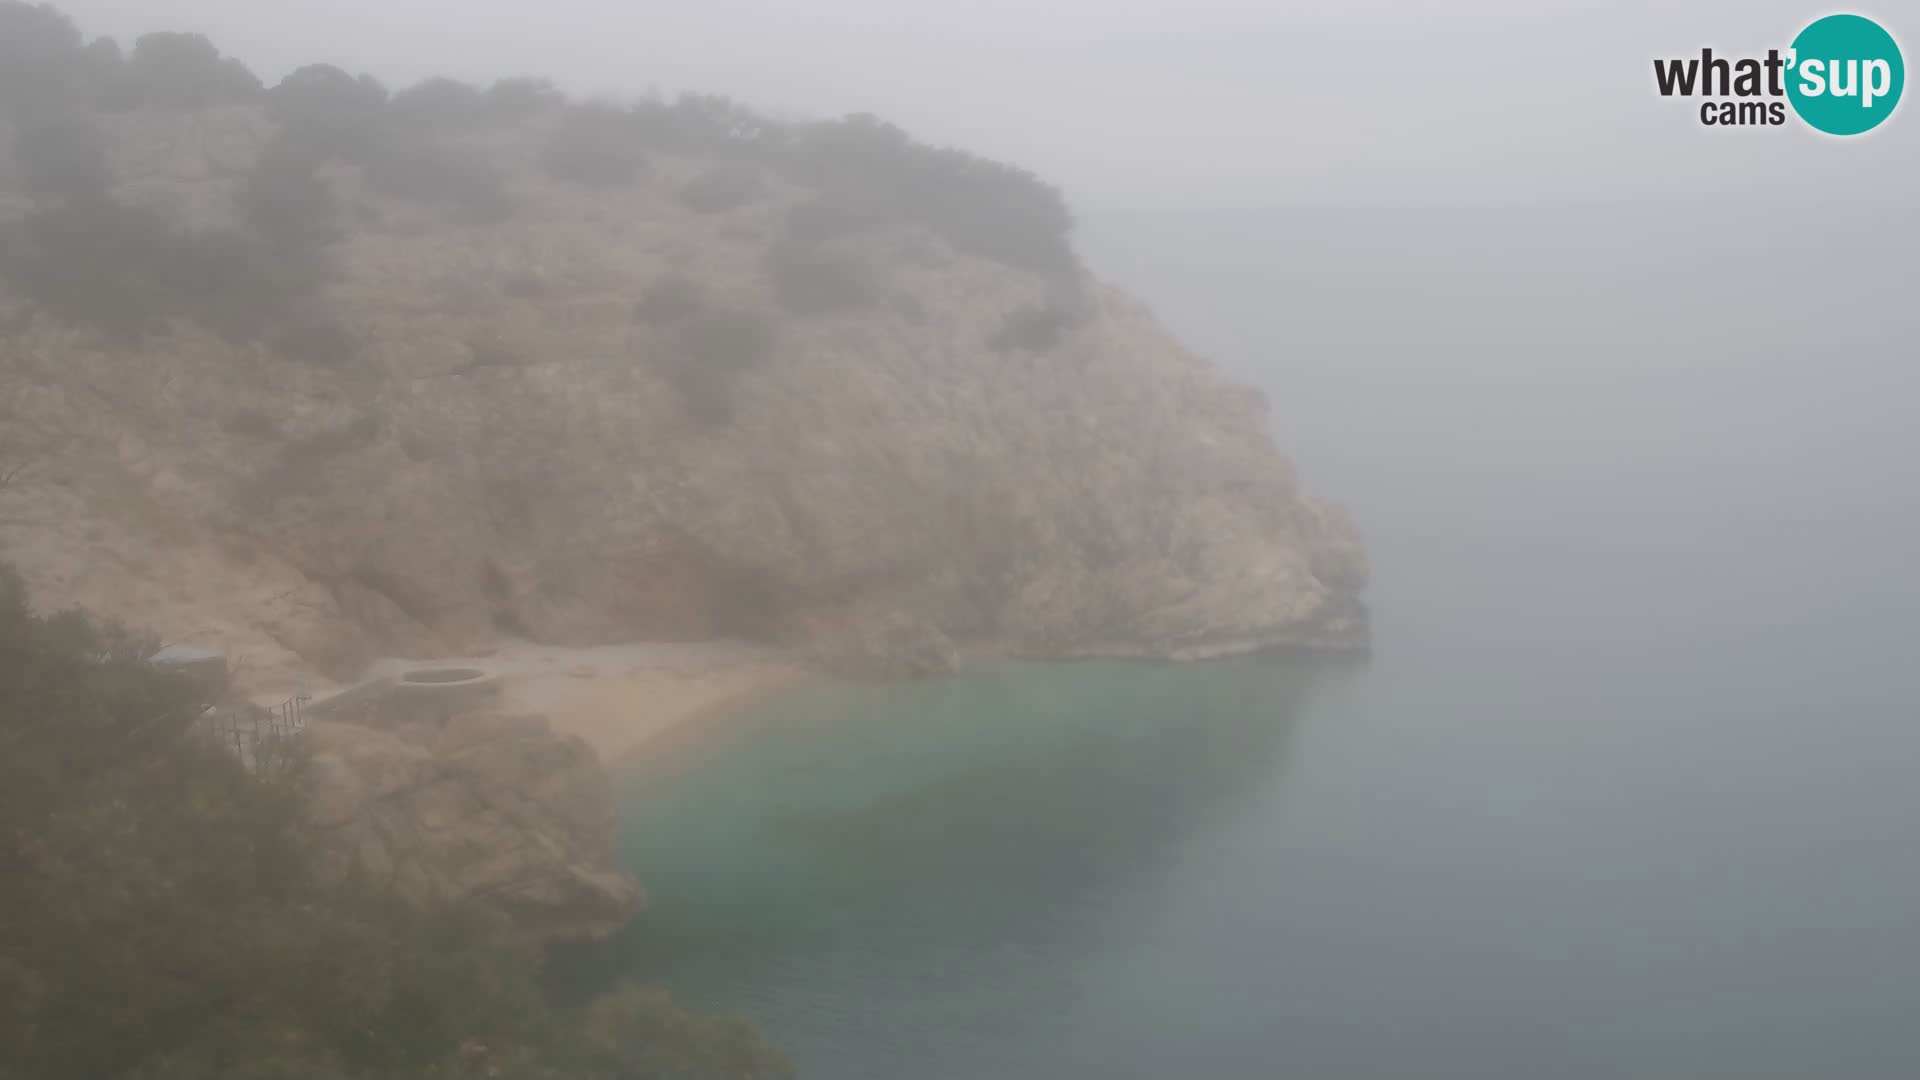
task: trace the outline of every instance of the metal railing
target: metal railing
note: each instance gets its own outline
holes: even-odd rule
[[[289,744],[306,726],[306,706],[312,699],[303,693],[272,707],[234,710],[217,710],[209,713],[206,720],[207,733],[220,745],[231,749],[242,764],[252,770],[272,758],[274,751]]]

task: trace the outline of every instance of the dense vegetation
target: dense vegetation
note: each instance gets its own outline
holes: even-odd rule
[[[887,224],[919,224],[957,250],[1070,280],[1078,265],[1070,247],[1071,217],[1058,192],[1022,170],[961,151],[919,144],[898,128],[866,114],[828,121],[778,121],[723,98],[693,95],[628,104],[574,103],[541,79],[504,79],[485,89],[438,77],[392,93],[377,81],[324,63],[301,67],[270,88],[202,36],[184,33],[148,33],[125,52],[109,38],[87,43],[69,20],[49,6],[0,0],[0,113],[11,132],[11,156],[36,207],[24,219],[0,228],[0,277],[41,310],[128,339],[139,339],[185,319],[238,344],[260,343],[290,360],[344,366],[361,356],[361,341],[323,302],[343,215],[323,171],[330,163],[358,169],[368,189],[389,197],[444,207],[478,224],[513,215],[514,198],[492,157],[468,137],[489,127],[524,127],[542,141],[539,163],[556,182],[615,189],[644,181],[656,154],[703,160],[708,166],[674,193],[681,204],[701,214],[726,214],[764,199],[772,176],[815,193],[791,212],[762,263],[770,293],[787,314],[803,318],[875,308],[883,296],[873,270],[834,241]],[[100,128],[117,112],[199,110],[238,104],[263,108],[277,133],[239,189],[238,228],[187,227],[149,209],[115,201],[115,172]],[[743,306],[680,320],[670,374],[695,416],[718,424],[730,416],[733,377],[777,352],[768,314]],[[1071,323],[1070,311],[1014,313],[991,348],[1046,348]]]
[[[538,957],[485,912],[453,906],[421,911],[365,888],[315,879],[301,829],[298,754],[267,755],[251,770],[194,733],[207,688],[148,665],[146,642],[71,613],[44,618],[29,612],[18,577],[0,569],[0,1002],[0,1078],[79,1077],[749,1077],[786,1075],[790,1069],[741,1022],[691,1017],[658,991],[625,988],[575,1013],[543,1001],[535,980]]]
[[[208,691],[146,664],[147,643],[74,614],[35,616],[13,575],[0,570],[0,1080],[45,1076],[449,1076],[610,1077],[783,1075],[786,1065],[740,1023],[688,1016],[658,992],[625,988],[577,1012],[556,1008],[537,991],[538,956],[485,911],[454,906],[421,911],[361,885],[316,879],[300,823],[301,763],[293,753],[247,768],[196,734]],[[371,191],[485,224],[515,213],[513,192],[476,135],[507,126],[530,132],[549,183],[615,188],[652,181],[656,157],[705,163],[670,193],[689,212],[728,216],[787,184],[813,193],[787,217],[762,266],[773,301],[796,318],[866,308],[882,299],[875,274],[837,242],[883,225],[920,225],[955,249],[1054,276],[1074,273],[1070,217],[1060,194],[1021,169],[927,145],[870,116],[804,123],[775,120],[720,97],[577,104],[541,79],[506,79],[484,88],[436,78],[397,91],[325,63],[300,68],[270,87],[197,33],[147,33],[125,49],[109,38],[89,42],[53,6],[0,0],[0,138],[32,211],[0,227],[0,283],[51,316],[135,342],[181,322],[312,365],[347,366],[363,344],[324,302],[348,216],[332,177],[354,171]],[[199,225],[120,198],[109,129],[144,114],[253,109],[271,121],[273,138],[234,189],[231,224]],[[697,280],[668,276],[636,298],[632,315],[670,354],[665,370],[691,415],[717,425],[733,415],[736,376],[778,356],[780,330],[771,310],[708,296]],[[268,412],[240,409],[222,421],[228,432],[271,444],[266,487],[295,488],[336,453],[380,434],[374,415],[289,442]],[[471,342],[475,366],[512,366],[518,359],[498,342]],[[536,300],[546,288],[538,274],[503,282],[507,295]]]

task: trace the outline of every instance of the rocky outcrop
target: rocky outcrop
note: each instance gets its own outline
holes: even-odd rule
[[[916,678],[952,673],[960,667],[961,658],[955,643],[936,627],[897,611],[840,613],[829,628],[809,633],[815,662],[827,670],[856,677],[881,678]]]
[[[733,379],[730,419],[702,415],[674,382],[679,339],[636,315],[635,299],[669,274],[697,282],[715,306],[782,311],[764,265],[788,211],[809,195],[769,178],[758,199],[723,214],[688,210],[677,194],[704,165],[662,155],[632,188],[596,189],[553,182],[538,167],[537,143],[492,131],[471,139],[500,165],[513,212],[479,220],[369,191],[353,166],[333,167],[324,178],[350,213],[325,299],[361,348],[333,367],[214,337],[188,322],[130,345],[0,296],[0,419],[8,445],[42,461],[0,496],[0,556],[21,566],[40,605],[78,604],[242,658],[241,681],[274,687],[308,672],[349,678],[373,655],[471,655],[504,631],[561,644],[741,634],[785,640],[854,670],[939,671],[952,663],[952,641],[987,641],[1025,655],[1198,657],[1279,645],[1364,647],[1366,557],[1344,513],[1303,496],[1266,430],[1267,401],[1182,349],[1137,301],[1092,281],[1026,272],[962,253],[918,227],[873,228],[840,243],[836,257],[869,273],[876,294],[839,310],[779,314],[773,356]],[[144,114],[120,142],[121,199],[190,209],[193,221],[217,225],[235,215],[235,187],[271,130],[256,110],[234,107],[198,115]],[[1066,301],[1077,316],[1052,342],[1022,348],[995,337],[1015,314]]]
[[[374,693],[309,724],[305,735],[311,752],[308,821],[319,841],[323,871],[335,877],[350,875],[417,901],[457,898],[478,901],[507,914],[524,932],[547,939],[603,936],[627,922],[644,904],[639,886],[616,866],[610,784],[594,752],[578,738],[557,736],[542,717],[506,714],[469,702],[450,712],[391,694]]]

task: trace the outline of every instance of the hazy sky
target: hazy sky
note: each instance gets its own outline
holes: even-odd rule
[[[1791,0],[1506,0],[1469,4],[1422,0],[951,0],[64,0],[85,31],[127,39],[149,29],[200,29],[270,82],[298,64],[323,58],[400,85],[434,73],[478,80],[519,72],[548,75],[575,92],[709,89],[773,109],[816,115],[873,110],[925,137],[1017,161],[1060,183],[1082,208],[1261,205],[1307,201],[1579,199],[1648,194],[1761,194],[1813,199],[1908,195],[1920,184],[1920,100],[1904,101],[1896,118],[1868,137],[1832,141],[1798,126],[1722,130],[1700,126],[1695,105],[1656,96],[1650,60],[1713,48],[1744,55],[1787,44],[1800,27],[1830,9]],[[1855,10],[1880,19],[1905,45],[1909,67],[1920,65],[1920,2],[1880,0]]]

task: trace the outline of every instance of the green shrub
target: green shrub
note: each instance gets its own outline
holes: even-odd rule
[[[550,80],[530,77],[510,77],[497,80],[485,91],[485,105],[496,116],[516,118],[553,110],[565,106],[567,98]]]
[[[79,62],[83,38],[70,19],[49,4],[31,4],[8,0],[0,0],[0,111],[18,118],[44,115],[50,111],[70,111],[83,92],[83,69]]]
[[[723,97],[694,95],[618,108],[603,106],[566,107],[564,96],[541,80],[505,79],[483,92],[450,79],[431,79],[392,98],[377,82],[323,64],[289,74],[266,98],[283,135],[325,157],[339,157],[369,165],[378,184],[435,198],[449,189],[502,213],[490,183],[467,185],[472,163],[453,168],[438,150],[395,149],[391,143],[416,144],[422,133],[447,133],[491,120],[565,109],[541,153],[545,169],[558,180],[614,187],[634,182],[651,150],[705,158],[713,168],[682,192],[689,208],[722,213],[759,197],[758,177],[777,173],[818,191],[819,204],[837,208],[825,224],[834,228],[886,223],[920,223],[958,250],[1049,274],[1067,275],[1078,266],[1071,248],[1072,217],[1059,192],[1023,170],[961,151],[917,143],[898,128],[865,114],[827,122],[795,123],[770,118]],[[83,50],[72,24],[50,9],[0,0],[0,106],[13,117],[54,115],[111,101],[190,108],[258,92],[257,81],[196,34],[160,34],[143,37],[123,63],[105,40]]]
[[[127,74],[125,53],[113,38],[101,37],[91,42],[81,50],[78,60],[79,79],[86,89],[81,98],[89,103],[111,111],[123,111],[137,106],[139,101]]]
[[[263,154],[239,191],[238,198],[244,222],[283,255],[302,258],[339,238],[338,205],[328,185],[316,175],[320,159],[308,147],[280,138]]]
[[[192,229],[169,229],[155,271],[162,279],[172,307],[168,314],[191,320],[232,342],[251,342],[269,335],[308,308],[330,269],[322,258],[277,250],[269,240],[256,233],[224,228]]]
[[[484,121],[489,113],[487,100],[478,88],[449,78],[435,77],[395,93],[389,102],[388,115],[392,121],[415,131],[431,133],[451,133],[471,129]]]
[[[702,213],[716,213],[734,210],[757,199],[764,189],[763,180],[757,171],[737,166],[719,166],[704,171],[681,190],[681,202],[688,207]]]
[[[238,61],[222,58],[217,48],[204,36],[192,33],[158,32],[140,36],[126,60],[124,73],[135,101],[171,109],[194,110],[225,100],[243,100],[257,95],[261,90],[260,81]]]
[[[133,339],[165,329],[169,319],[188,318],[231,340],[252,340],[271,327],[282,314],[318,287],[319,264],[280,256],[262,239],[232,229],[175,229],[153,211],[98,198],[82,198],[29,214],[6,233],[4,273],[17,289],[44,310],[72,322],[91,325],[113,335]]]
[[[93,108],[122,109],[139,103],[132,98],[121,50],[112,38],[100,38],[82,47],[80,36],[69,21],[50,6],[38,6],[0,0],[0,115],[10,116],[16,123],[42,121],[82,113]]]
[[[150,210],[123,206],[108,199],[77,199],[60,206],[33,212],[6,230],[4,271],[12,285],[40,308],[67,321],[91,325],[121,338],[136,338],[163,327],[174,306],[163,270],[171,236],[164,220]]]
[[[387,91],[375,80],[365,75],[357,79],[335,66],[316,64],[302,67],[289,74],[267,94],[268,110],[286,140],[322,157],[334,156],[357,160],[377,137],[388,102]]]
[[[718,95],[684,94],[670,103],[655,101],[639,103],[629,112],[642,143],[688,155],[733,162],[777,163],[789,135],[788,126],[771,119],[734,100]]]
[[[74,614],[34,615],[17,575],[0,567],[0,747],[0,818],[6,825],[0,868],[0,1071],[16,1077],[75,1076],[103,1078],[516,1077],[545,1080],[663,1080],[683,1076],[789,1077],[792,1068],[741,1021],[688,1015],[661,992],[621,988],[576,1012],[555,1007],[541,993],[539,953],[491,913],[457,902],[415,907],[364,881],[333,882],[315,875],[312,837],[303,823],[305,761],[298,751],[256,758],[252,769],[199,733],[208,687],[148,664],[153,643]],[[341,444],[370,434],[352,424],[329,435]]]
[[[230,340],[252,340],[264,331],[281,305],[280,276],[290,269],[265,243],[240,230],[218,228],[198,230],[168,229],[156,272],[163,278],[168,296],[177,301],[170,313],[192,318]]]
[[[875,303],[879,290],[867,266],[854,255],[783,239],[770,249],[764,261],[766,273],[782,306],[795,314],[812,315],[865,308]]]
[[[542,154],[543,167],[551,177],[568,182],[604,186],[622,186],[632,183],[645,163],[636,128],[628,114],[608,106],[583,106],[571,108],[550,136]]]
[[[78,119],[45,122],[16,130],[13,142],[14,155],[21,169],[27,191],[40,195],[66,195],[70,197],[105,197],[113,186],[114,174],[106,156],[100,134],[92,124]]]
[[[911,140],[903,130],[868,115],[854,115],[843,120],[811,124],[804,129],[792,151],[792,170],[838,202],[872,219],[917,222],[928,226],[958,250],[1049,273],[1066,273],[1077,264],[1070,245],[1072,218],[1059,192],[1025,171],[954,149],[937,149]]]
[[[285,841],[298,809],[289,792],[260,782],[191,735],[201,702],[194,684],[144,664],[150,645],[118,631],[98,628],[76,614],[39,618],[28,610],[16,576],[0,576],[0,677],[9,688],[9,707],[0,711],[0,812],[12,841],[0,848],[0,956],[31,975],[36,991],[28,1000],[0,994],[0,1010],[24,1036],[2,1059],[26,1075],[121,1076],[210,1021],[189,1015],[190,1007],[242,989],[228,979],[272,947],[247,916],[291,901],[300,876],[298,852]],[[254,957],[239,957],[220,936],[246,932]]]

